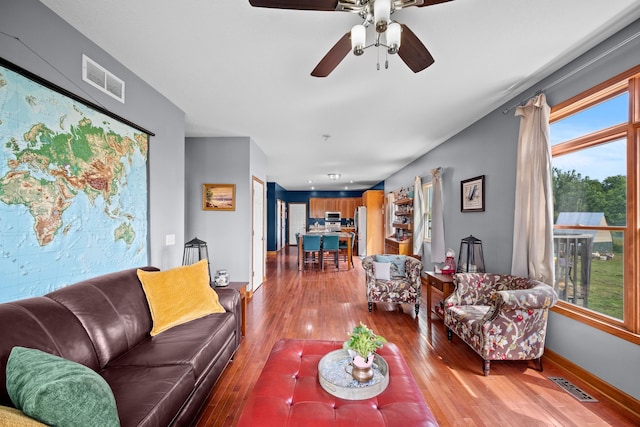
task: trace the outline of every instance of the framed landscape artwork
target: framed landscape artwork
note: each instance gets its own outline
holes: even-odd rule
[[[483,212],[485,209],[485,176],[481,175],[473,178],[461,181],[461,212]]]
[[[203,210],[208,210],[235,211],[235,184],[203,184]]]

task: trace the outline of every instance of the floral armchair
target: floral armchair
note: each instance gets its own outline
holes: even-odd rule
[[[378,302],[414,304],[417,317],[421,301],[421,272],[423,265],[421,261],[413,257],[401,255],[382,254],[368,256],[363,259],[362,264],[366,274],[366,292],[369,312],[372,312],[373,304]]]
[[[485,376],[489,374],[491,360],[536,360],[538,369],[542,370],[541,358],[544,351],[548,311],[557,301],[557,295],[551,286],[535,280],[517,276],[480,273],[460,273],[453,276],[455,290],[444,302],[444,321],[450,342],[454,333],[479,354],[483,361],[483,372]]]

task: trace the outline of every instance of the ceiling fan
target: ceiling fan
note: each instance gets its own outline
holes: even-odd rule
[[[363,19],[363,24],[355,26],[338,41],[321,60],[310,74],[315,77],[326,77],[333,71],[351,50],[357,57],[363,54],[364,50],[372,46],[386,48],[389,54],[397,54],[414,73],[420,72],[434,63],[434,59],[425,46],[411,30],[405,25],[392,21],[390,17],[395,11],[412,6],[423,7],[448,2],[453,0],[248,0],[253,7],[321,11],[338,11],[355,13]],[[366,45],[366,29],[373,24],[376,34],[374,43]]]

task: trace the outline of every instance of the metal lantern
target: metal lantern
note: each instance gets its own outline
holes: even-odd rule
[[[197,237],[186,243],[185,242],[182,265],[190,265],[199,261],[205,259],[207,260],[209,276],[211,279],[211,273],[209,260],[208,253],[207,243],[201,240],[200,241]]]
[[[482,245],[482,241],[470,235],[470,236],[462,239],[461,242],[457,267],[457,272],[460,273],[476,273],[474,272],[482,273],[486,272],[485,268]]]

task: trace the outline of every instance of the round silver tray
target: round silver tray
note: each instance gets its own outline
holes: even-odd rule
[[[376,396],[386,389],[389,382],[388,365],[384,358],[375,353],[373,366],[374,372],[374,377],[368,382],[364,383],[360,383],[353,378],[350,373],[350,365],[351,359],[347,351],[343,349],[339,349],[331,352],[322,357],[318,364],[318,376],[319,382],[322,388],[333,396],[347,400],[361,400],[371,398]]]

